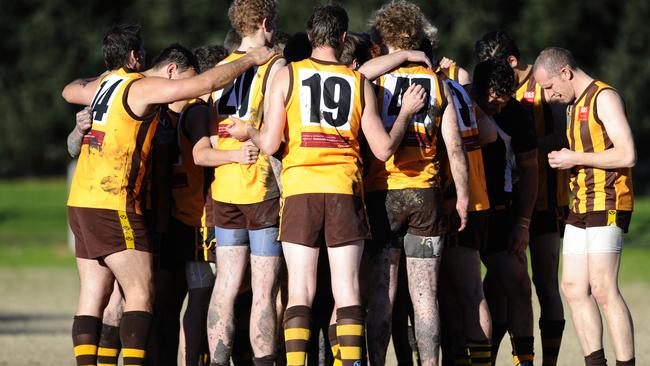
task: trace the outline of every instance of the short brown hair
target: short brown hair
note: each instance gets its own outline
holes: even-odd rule
[[[387,46],[404,50],[410,50],[418,48],[424,36],[424,20],[422,16],[421,9],[416,5],[410,2],[402,0],[398,0],[385,5],[376,12],[375,16],[370,25],[372,30],[376,35],[380,42]]]
[[[276,14],[276,0],[234,0],[229,8],[228,15],[232,26],[239,35],[243,37],[255,33],[263,19],[266,18],[270,21],[274,21]]]
[[[568,67],[573,70],[577,70],[577,64],[571,52],[566,49],[558,47],[550,47],[543,50],[537,58],[534,65],[533,70],[537,70],[541,65],[545,69],[549,76],[554,76],[560,73],[561,69],[565,67]]]
[[[341,7],[337,5],[324,5],[316,8],[308,20],[306,30],[309,37],[312,48],[316,48],[322,46],[327,46],[338,49],[342,46],[340,40],[341,36],[347,32],[349,18],[346,11]]]

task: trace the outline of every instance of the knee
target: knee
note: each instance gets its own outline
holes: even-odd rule
[[[584,301],[587,297],[587,293],[585,288],[574,281],[566,280],[561,281],[561,290],[567,301],[571,303],[572,302]]]
[[[591,293],[593,297],[599,306],[599,307],[606,308],[609,304],[611,300],[618,292],[616,288],[609,284],[604,283],[599,281],[595,281],[590,284]]]

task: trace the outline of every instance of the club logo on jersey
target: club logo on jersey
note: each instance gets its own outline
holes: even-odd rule
[[[532,90],[533,91],[526,91],[523,98],[524,100],[530,103],[534,103],[536,95],[536,91]]]
[[[98,149],[102,147],[105,135],[105,132],[101,131],[93,130],[91,130],[83,137],[82,144],[88,144],[90,148],[91,147],[98,148]]]
[[[589,114],[590,108],[589,106],[582,106],[581,108],[580,106],[578,120],[581,122],[587,122],[589,118]]]

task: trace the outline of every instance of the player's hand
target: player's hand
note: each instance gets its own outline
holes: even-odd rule
[[[260,47],[248,49],[247,54],[253,61],[257,65],[262,65],[269,61],[276,54],[274,50],[264,46]]]
[[[549,164],[552,168],[561,169],[569,169],[576,165],[574,160],[575,152],[565,148],[564,148],[559,151],[553,151],[548,154],[548,158]]]
[[[76,127],[78,131],[81,135],[85,135],[89,132],[92,127],[92,107],[88,106],[76,113]]]
[[[419,111],[424,107],[426,98],[425,98],[427,91],[420,85],[416,84],[412,84],[404,93],[402,96],[402,103],[400,113],[406,113],[411,116],[415,114]]]
[[[466,228],[468,217],[468,202],[457,199],[456,206],[456,210],[458,214],[458,216],[460,220],[460,225],[458,229],[459,232],[464,230]]]
[[[446,57],[444,57],[440,60],[439,65],[439,67],[442,69],[447,69],[453,65],[457,64],[455,62],[455,61]]]
[[[250,139],[250,137],[248,134],[248,124],[244,121],[240,119],[233,117],[228,117],[234,122],[227,126],[226,130],[230,135],[233,138],[243,142]]]
[[[407,53],[407,61],[409,62],[418,63],[422,63],[426,64],[429,69],[433,69],[432,63],[425,53],[421,51],[411,50],[410,51],[406,51]]]
[[[250,165],[256,163],[259,153],[259,149],[251,142],[253,141],[247,140],[242,146],[235,156],[236,162],[246,165]]]
[[[509,254],[517,255],[523,253],[526,249],[528,245],[529,241],[529,229],[520,225],[516,225],[512,230],[509,238],[508,249]]]

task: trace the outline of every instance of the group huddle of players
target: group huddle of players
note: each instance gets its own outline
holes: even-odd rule
[[[565,323],[558,283],[560,238],[564,233],[562,289],[569,304],[587,365],[604,365],[601,312],[608,321],[618,365],[635,365],[632,320],[616,284],[623,235],[629,224],[633,204],[630,169],[637,157],[621,99],[611,87],[584,74],[568,51],[554,46],[541,52],[534,65],[523,63],[514,40],[501,30],[485,34],[475,45],[477,64],[472,75],[447,58],[434,57],[438,34],[416,5],[404,0],[387,3],[372,16],[368,33],[349,33],[346,10],[336,5],[317,6],[307,22],[306,31],[289,36],[276,30],[275,0],[233,0],[227,13],[233,27],[223,46],[203,46],[191,51],[176,43],[163,50],[145,71],[143,42],[138,24],[115,25],[105,34],[102,46],[107,71],[97,78],[72,81],[62,92],[67,102],[89,106],[77,114],[76,126],[68,137],[68,150],[78,161],[68,201],[68,216],[75,239],[81,289],[72,334],[77,365],[116,365],[120,351],[125,365],[176,365],[179,351],[184,365],[301,365],[322,363],[349,366],[384,365],[391,336],[399,365],[438,365],[441,347],[443,365],[494,365],[501,340],[509,332],[515,366],[534,364],[532,295],[526,253],[529,246],[534,283],[541,310],[542,365],[556,365]],[[481,260],[488,270],[481,278]]]

